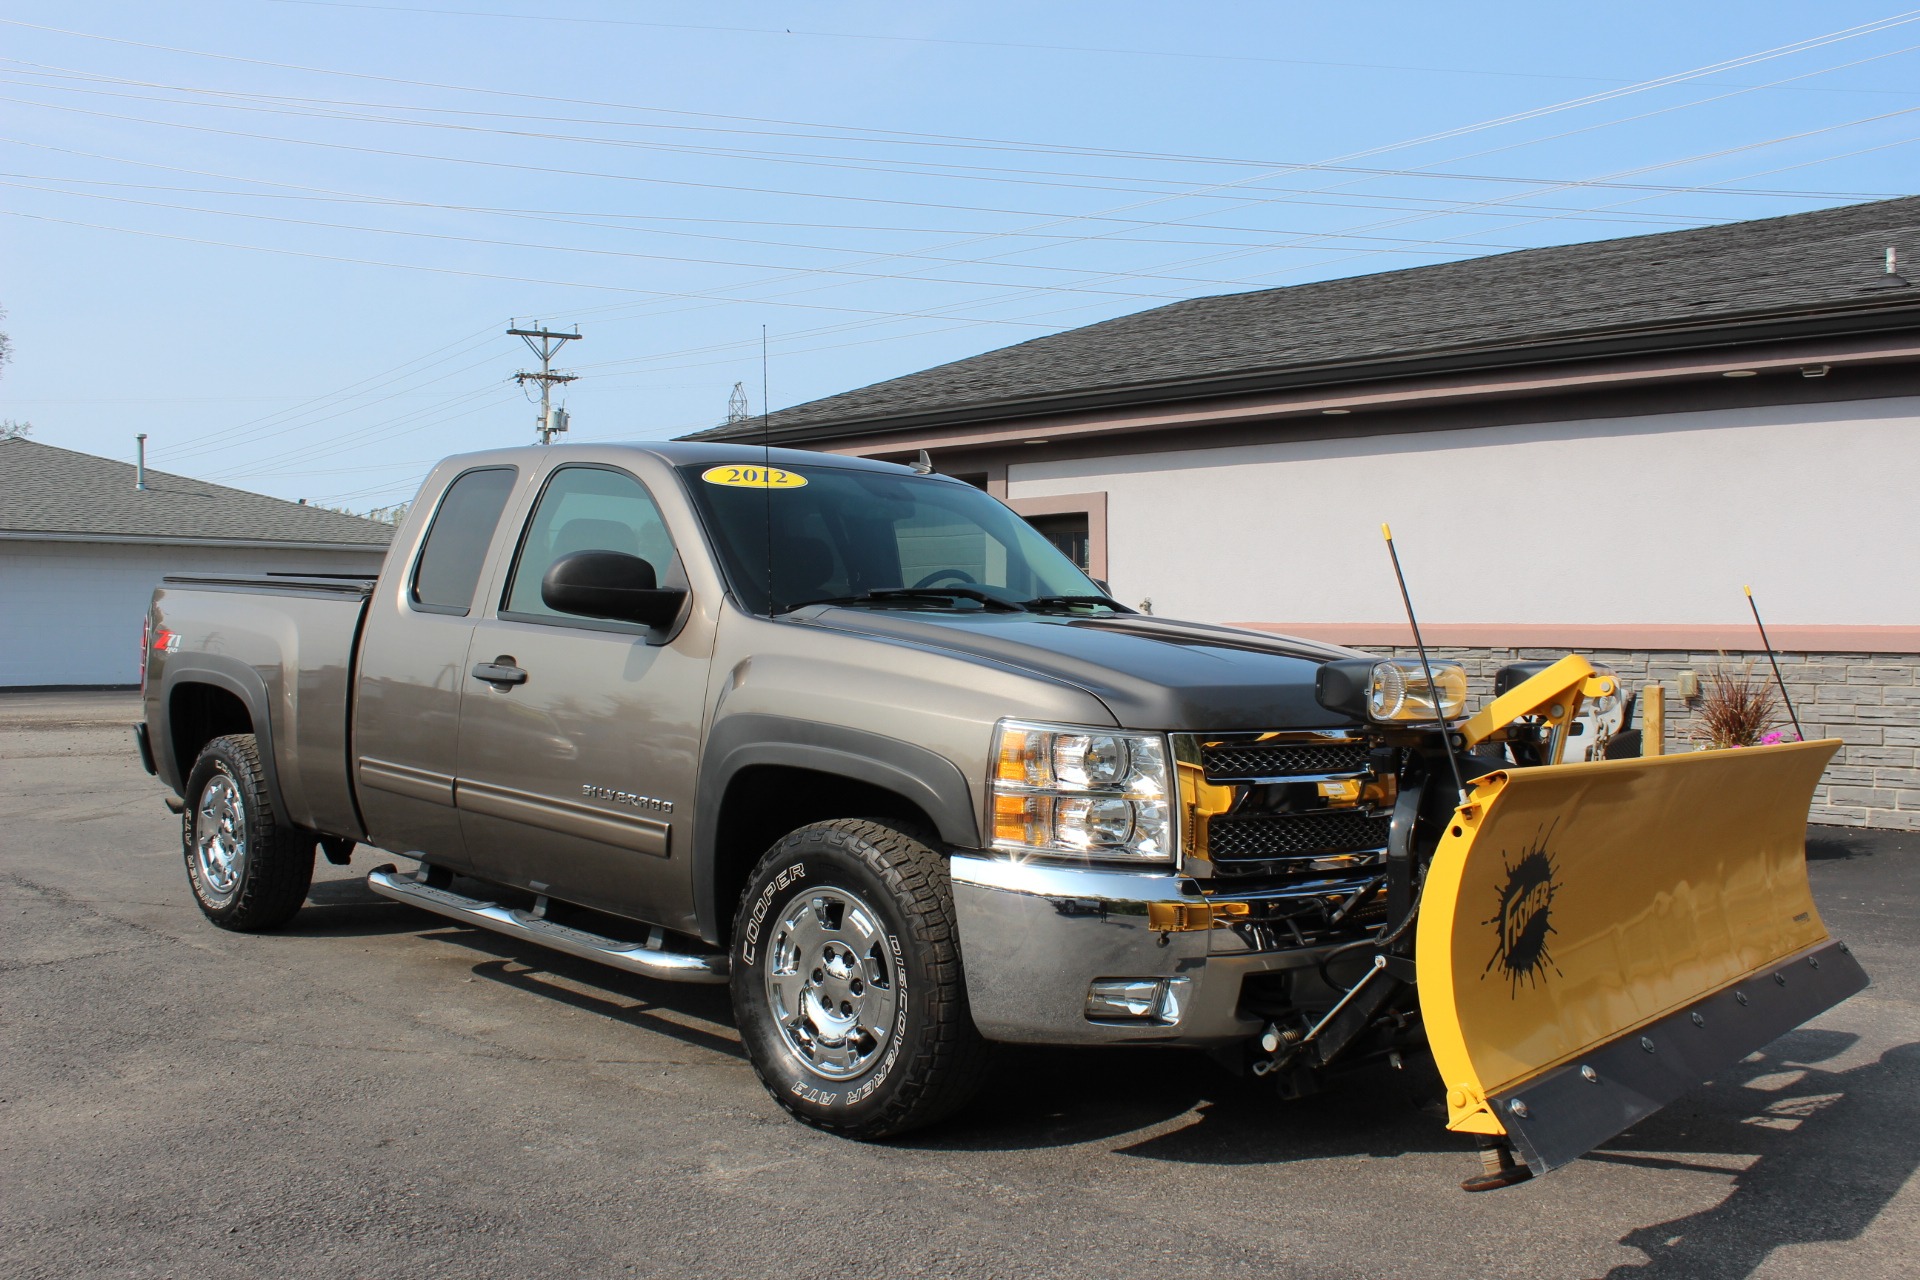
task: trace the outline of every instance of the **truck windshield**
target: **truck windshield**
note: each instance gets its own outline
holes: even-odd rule
[[[752,612],[767,613],[770,581],[773,613],[822,602],[963,612],[1025,608],[1115,610],[1100,588],[1038,532],[999,501],[971,485],[947,478],[811,466],[786,468],[784,474],[804,481],[767,488],[757,483],[758,467],[682,467],[687,486],[710,531],[737,599]]]

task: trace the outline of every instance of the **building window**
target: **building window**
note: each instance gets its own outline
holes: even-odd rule
[[[1087,512],[1029,516],[1028,522],[1085,573],[1091,571],[1090,553],[1091,549],[1090,527]]]
[[[1087,574],[1097,580],[1105,580],[1111,571],[1108,554],[1108,495],[1103,491],[1028,497],[1014,496],[1007,504]]]

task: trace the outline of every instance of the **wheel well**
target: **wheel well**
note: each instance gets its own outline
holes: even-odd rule
[[[722,946],[729,941],[734,908],[755,863],[783,836],[808,824],[839,818],[889,818],[922,834],[930,840],[937,840],[936,826],[922,808],[894,791],[843,776],[788,766],[763,765],[744,768],[730,780],[721,802],[715,847],[716,911]]]
[[[239,697],[226,689],[207,684],[183,683],[172,691],[169,707],[169,728],[175,763],[183,788],[201,750],[214,738],[222,735],[252,733],[254,729],[249,712]]]

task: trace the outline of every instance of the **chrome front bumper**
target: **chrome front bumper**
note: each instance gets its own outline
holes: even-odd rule
[[[1227,927],[1156,929],[1180,909],[1200,907],[1204,902],[1194,881],[1178,874],[1098,870],[954,853],[949,865],[969,1001],[975,1023],[989,1040],[1047,1044],[1169,1043],[1207,1046],[1256,1036],[1264,1023],[1239,1011],[1242,983],[1251,974],[1288,969],[1314,971],[1326,947],[1259,950],[1242,931]],[[1160,1020],[1092,1020],[1088,1014],[1088,989],[1098,979],[1175,979],[1179,1014]]]

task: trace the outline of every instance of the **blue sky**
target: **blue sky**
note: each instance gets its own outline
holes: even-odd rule
[[[1768,216],[1920,190],[1920,11],[1846,2],[1559,5],[980,3],[953,6],[611,3],[606,0],[265,0],[171,3],[0,3],[0,297],[16,356],[0,381],[0,417],[32,422],[35,440],[125,458],[143,430],[156,467],[359,510],[403,500],[440,455],[531,440],[534,412],[510,378],[528,355],[504,330],[512,317],[582,330],[566,354],[574,439],[668,438],[719,421],[735,381],[761,406],[760,329],[767,328],[773,405],[791,404],[1174,299],[1423,265],[1488,252]]]

